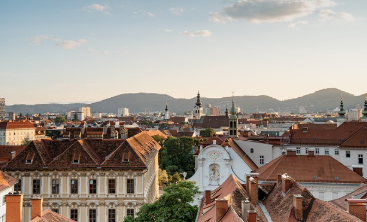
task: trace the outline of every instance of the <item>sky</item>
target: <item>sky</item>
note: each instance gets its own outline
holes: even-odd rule
[[[193,98],[199,89],[202,96],[213,98],[235,95],[268,95],[281,100],[298,97],[325,88],[337,88],[356,95],[366,94],[367,58],[367,0],[175,0],[102,0],[96,1],[76,0],[13,0],[0,2],[0,97],[6,98],[6,104],[24,104],[90,102],[97,101],[121,94],[142,92],[167,94],[177,98]]]

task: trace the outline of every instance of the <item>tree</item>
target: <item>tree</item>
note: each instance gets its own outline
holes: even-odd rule
[[[75,111],[73,119],[71,120],[75,122],[78,121],[79,121],[78,116],[78,115]]]
[[[63,123],[68,121],[64,118],[65,117],[59,116],[55,118],[55,123],[58,124]]]
[[[161,170],[160,168],[158,174],[158,178],[159,186],[161,186],[162,187],[167,185],[169,182],[169,178],[167,173],[166,170]]]
[[[153,139],[162,146],[163,146],[163,144],[165,140],[165,138],[161,135],[155,135],[151,137],[153,138]]]
[[[22,145],[24,146],[28,146],[31,142],[31,140],[27,138],[26,137],[23,141]]]
[[[215,131],[211,128],[208,128],[200,131],[200,136],[205,137],[211,137],[216,135]]]
[[[186,222],[191,222],[195,221],[196,216],[198,208],[197,205],[193,206],[189,203],[193,202],[195,194],[198,193],[198,187],[195,186],[195,182],[183,180],[176,184],[172,184],[164,189],[164,193],[159,200],[151,204],[146,204],[141,207],[135,219],[131,218],[125,218],[124,222],[144,222],[148,221],[157,222],[165,221]]]

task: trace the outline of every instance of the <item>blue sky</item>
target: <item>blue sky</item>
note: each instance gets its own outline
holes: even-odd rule
[[[8,105],[22,103],[30,104],[55,102],[62,103],[85,101],[96,101],[123,93],[146,92],[164,93],[179,98],[192,98],[199,88],[203,97],[215,97],[230,96],[232,91],[237,95],[269,95],[278,99],[294,98],[324,88],[335,87],[359,95],[366,92],[367,56],[367,1],[363,0],[227,0],[166,0],[144,1],[140,0],[114,1],[51,1],[47,0],[19,1],[0,1],[0,97],[5,97]]]

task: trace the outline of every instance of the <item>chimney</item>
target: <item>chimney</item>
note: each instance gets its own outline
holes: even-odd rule
[[[295,216],[297,220],[301,220],[302,222],[303,218],[303,196],[302,196],[299,194],[294,194],[293,197],[293,206],[295,214]]]
[[[349,199],[345,200],[348,202],[348,212],[354,216],[358,218],[364,222],[366,222],[366,206],[367,200],[365,199]]]
[[[32,198],[31,201],[31,219],[33,219],[38,216],[42,216],[42,209],[43,199],[38,197],[36,198]]]
[[[228,201],[229,200],[223,199],[217,199],[215,200],[216,202],[216,222],[219,222],[222,217],[224,216],[227,211],[229,206]]]
[[[256,222],[257,220],[257,214],[255,210],[249,210],[247,211],[248,215],[248,221],[246,222]]]
[[[248,193],[250,192],[249,183],[249,179],[251,176],[254,177],[258,178],[259,177],[259,173],[249,173],[245,174],[246,176],[246,189]]]
[[[13,160],[11,159],[15,158],[16,154],[16,151],[11,151],[9,154],[9,160]]]
[[[294,148],[287,148],[287,156],[296,156],[296,149]]]
[[[363,165],[352,165],[353,171],[359,175],[363,177]]]
[[[211,203],[211,191],[210,190],[206,190],[205,193],[205,204],[207,205]]]
[[[22,219],[23,211],[23,194],[22,194],[19,192],[12,192],[7,195],[6,196],[6,222],[22,222],[23,218]]]
[[[278,174],[277,177],[277,184],[279,185],[281,183],[282,179],[282,175],[280,174]]]
[[[250,191],[249,192],[251,203],[255,205],[255,207],[258,203],[258,177],[250,177],[249,180],[249,187]]]
[[[241,203],[241,209],[242,217],[243,221],[247,222],[248,220],[248,212],[246,211],[250,210],[250,202],[246,197],[246,200],[242,200]]]
[[[291,178],[286,174],[283,174],[282,177],[282,191],[284,194],[287,193],[290,188],[291,188],[292,184]]]

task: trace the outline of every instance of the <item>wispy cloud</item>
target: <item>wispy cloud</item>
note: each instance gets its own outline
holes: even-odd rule
[[[298,26],[308,24],[308,21],[297,21],[299,22],[295,22],[288,25],[289,28],[298,29]]]
[[[32,37],[33,41],[36,45],[41,45],[42,42],[48,40],[52,39],[48,36],[46,35],[39,35],[41,36],[36,36]]]
[[[296,18],[303,17],[314,13],[320,10],[337,5],[333,0],[310,0],[306,1],[292,0],[241,0],[228,7],[223,7],[223,12],[228,16],[233,19],[244,19],[254,23],[275,22],[291,21]],[[218,19],[218,14],[212,14],[212,21],[221,21],[220,16]]]
[[[326,10],[322,10],[319,12],[319,16],[321,21],[328,21],[333,20],[345,22],[350,22],[355,20],[354,16],[348,13],[342,12],[338,13],[328,9]]]
[[[222,23],[226,23],[228,21],[234,21],[236,20],[226,15],[221,14],[223,13],[215,12],[210,12],[209,15],[210,15],[208,20],[212,22]]]
[[[212,33],[208,30],[200,30],[198,31],[192,32],[186,31],[182,32],[182,34],[187,35],[191,37],[198,37],[196,36],[207,37],[212,35]]]
[[[82,44],[87,42],[87,40],[85,39],[81,39],[77,41],[73,40],[65,40],[57,44],[60,45],[62,48],[67,49],[73,49],[78,46]]]
[[[174,7],[170,8],[170,12],[175,15],[180,15],[184,12],[183,8],[172,8]]]
[[[152,13],[147,11],[146,11],[142,9],[138,9],[140,10],[134,12],[135,15],[140,14],[144,16],[155,17],[157,16]]]
[[[83,10],[88,11],[99,11],[105,14],[109,14],[108,10],[109,8],[109,6],[107,5],[92,4],[92,5],[84,7]]]

